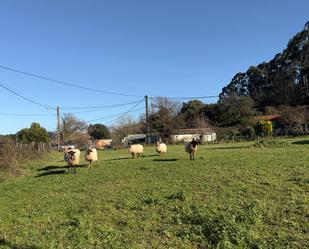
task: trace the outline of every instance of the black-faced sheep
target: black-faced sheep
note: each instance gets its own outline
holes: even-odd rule
[[[72,149],[67,152],[68,174],[69,173],[76,173],[76,168],[79,164],[80,160],[80,150],[78,149]]]
[[[198,141],[197,141],[193,138],[191,142],[185,143],[185,151],[189,153],[190,157],[190,160],[195,160],[194,155],[197,150],[197,147]]]

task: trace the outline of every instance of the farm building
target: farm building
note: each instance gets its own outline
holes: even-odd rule
[[[156,135],[152,134],[148,136],[145,134],[130,134],[132,135],[128,135],[121,140],[123,141],[121,141],[124,147],[128,147],[128,145],[131,141],[133,144],[142,143],[140,144],[145,144],[149,142],[151,143],[149,144],[153,144],[160,138]]]
[[[104,149],[108,148],[112,146],[112,139],[97,139],[95,142],[95,147],[98,149]]]
[[[262,121],[270,121],[272,124],[273,131],[273,135],[284,135],[285,128],[282,122],[281,117],[280,115],[266,115],[262,116],[258,116],[254,118],[257,120]]]
[[[172,135],[171,136],[171,141],[174,143],[183,142],[187,142],[192,140],[193,138],[202,140],[200,141],[203,142],[208,142],[215,141],[216,139],[216,134],[213,129],[209,128],[197,128],[193,129],[181,129],[175,130],[174,134]]]

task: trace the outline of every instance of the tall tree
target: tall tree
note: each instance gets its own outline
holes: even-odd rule
[[[225,127],[238,126],[246,127],[247,126],[252,126],[254,121],[253,118],[256,114],[256,110],[255,110],[253,101],[250,97],[235,95],[237,94],[233,94],[222,98],[219,102],[217,106],[216,113],[216,120],[219,126]]]
[[[87,123],[84,121],[78,119],[74,116],[71,114],[65,114],[61,121],[61,139],[66,142],[70,140],[71,136],[76,133],[83,133],[87,131]]]
[[[205,105],[205,104],[198,100],[193,100],[182,104],[182,107],[180,111],[180,114],[183,118],[185,123],[185,127],[188,128],[201,128],[207,126],[208,126],[208,121],[204,111]]]
[[[149,120],[151,131],[158,134],[161,138],[168,139],[175,129],[184,128],[184,123],[183,118],[178,114],[181,107],[180,103],[161,97],[157,97],[159,98],[154,99],[152,105],[152,111],[149,116]]]
[[[88,128],[88,134],[94,139],[103,139],[110,138],[111,136],[110,132],[108,127],[102,124],[95,124],[93,125],[89,125]]]
[[[222,93],[220,95],[220,99],[233,94],[249,96],[255,101],[259,110],[263,110],[265,106],[294,105],[304,105],[309,104],[309,35],[308,22],[304,29],[293,37],[289,42],[286,49],[274,57],[271,61],[262,63],[256,66],[252,66],[244,73],[237,73],[229,84],[222,89]]]
[[[31,124],[30,128],[25,128],[21,130],[17,133],[17,136],[18,140],[26,143],[33,142],[37,144],[38,143],[43,142],[47,142],[49,141],[49,137],[48,133],[45,128],[41,127],[39,123],[35,123],[35,122]]]

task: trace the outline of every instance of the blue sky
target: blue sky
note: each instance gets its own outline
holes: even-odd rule
[[[304,24],[309,20],[309,1],[305,0],[284,1],[274,0],[261,0],[257,1],[239,0],[200,1],[196,0],[151,0],[69,1],[32,1],[2,0],[0,4],[0,56],[0,65],[88,87],[138,96],[167,96],[172,97],[218,95],[223,87],[228,84],[237,72],[246,71],[248,67],[272,59],[275,54],[282,51],[293,36],[303,29]],[[61,85],[0,69],[0,83],[35,101],[48,106],[73,107],[102,106],[138,101],[142,97],[128,97],[98,93]],[[0,113],[41,114],[56,114],[53,109],[48,109],[27,102],[0,87]],[[56,129],[56,116],[13,116],[1,115],[0,134],[14,133],[36,121],[49,130]],[[125,112],[135,104],[131,105],[86,113],[75,114],[79,119],[90,120]],[[96,122],[105,123],[114,119],[110,117]],[[61,109],[62,113],[78,110]],[[143,110],[137,110],[132,116],[139,115]],[[144,107],[142,102],[136,109]],[[207,102],[216,101],[210,98]]]

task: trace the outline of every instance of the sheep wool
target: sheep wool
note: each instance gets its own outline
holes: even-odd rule
[[[78,149],[72,149],[68,151],[67,161],[69,168],[69,172],[72,171],[70,172],[76,173],[76,166],[79,165],[80,159],[80,150]]]
[[[165,153],[167,152],[167,147],[165,143],[161,143],[158,141],[156,145],[156,150],[158,154],[159,152],[160,157],[161,156]]]
[[[191,142],[185,143],[185,150],[188,154],[189,152],[190,158],[190,160],[195,160],[194,157],[194,155],[197,150],[197,141],[194,140],[194,138]]]
[[[97,150],[94,148],[88,148],[85,153],[85,160],[89,162],[89,168],[93,162],[97,162],[98,161],[98,157]]]
[[[138,158],[139,156],[143,155],[144,149],[143,145],[139,144],[133,144],[129,146],[129,152],[132,156],[132,158],[135,158],[136,154]]]

